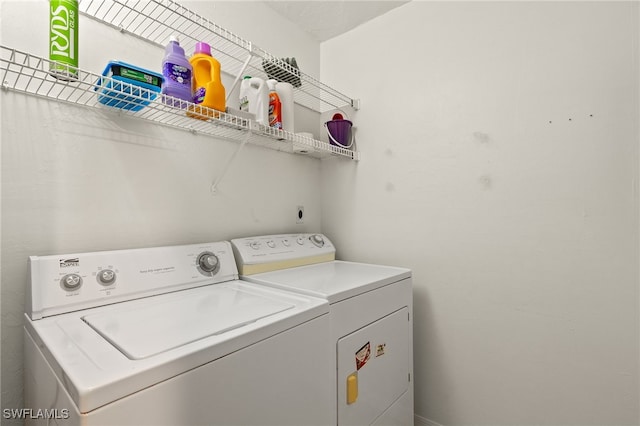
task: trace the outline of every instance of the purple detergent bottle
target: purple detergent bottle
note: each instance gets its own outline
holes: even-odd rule
[[[192,102],[192,66],[185,55],[184,49],[180,45],[177,36],[171,36],[168,44],[165,49],[165,55],[162,64],[162,73],[165,78],[162,87],[161,92],[166,95],[174,97],[185,101]],[[186,108],[187,105],[181,101],[163,97],[165,103],[172,106],[182,108]]]

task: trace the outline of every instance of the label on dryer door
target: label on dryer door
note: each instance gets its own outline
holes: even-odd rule
[[[369,361],[371,354],[371,349],[370,342],[368,342],[363,346],[355,353],[355,357],[357,370],[359,370]]]

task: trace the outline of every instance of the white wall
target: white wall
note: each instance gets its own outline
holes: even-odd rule
[[[362,161],[322,163],[323,230],[335,243],[342,258],[412,267],[415,281],[415,363],[416,415],[444,425],[639,425],[638,156],[638,4],[601,2],[426,2],[414,1],[321,46],[321,80],[362,100],[362,107],[355,117]]]
[[[28,256],[214,241],[266,233],[319,231],[321,227],[319,190],[320,164],[318,160],[250,146],[244,148],[220,184],[218,195],[211,195],[209,188],[239,144],[209,138],[106,113],[63,104],[3,90],[0,94],[2,106],[2,288],[2,408],[22,408],[22,320]],[[277,55],[297,57],[303,70],[316,77],[319,72],[319,43],[258,2],[191,4],[219,24],[247,38],[260,35],[259,45]],[[159,70],[164,51],[81,16],[80,25],[80,68],[99,73],[110,59],[116,59]],[[46,57],[48,45],[48,2],[40,0],[35,2],[5,1],[1,3],[1,44]],[[305,224],[295,225],[297,205],[305,206]],[[272,32],[274,25],[282,30]]]

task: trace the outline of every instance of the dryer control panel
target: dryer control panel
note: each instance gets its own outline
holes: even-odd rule
[[[231,240],[240,275],[247,275],[330,261],[335,260],[335,248],[329,239],[321,234],[302,233],[304,234],[283,234],[252,237]]]
[[[134,299],[209,284],[233,280],[239,278],[230,242],[219,242],[177,246],[44,256],[30,256],[29,261],[29,284],[26,305],[26,313],[32,319]]]

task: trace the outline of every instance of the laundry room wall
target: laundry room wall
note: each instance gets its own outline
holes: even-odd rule
[[[1,122],[2,162],[2,253],[1,314],[2,408],[22,408],[22,327],[28,256],[169,245],[221,240],[267,233],[319,231],[321,227],[319,190],[320,184],[320,161],[247,145],[230,165],[215,194],[210,193],[211,183],[220,176],[239,144],[144,122],[96,109],[88,109],[4,90],[0,94],[2,110]],[[319,43],[259,2],[184,2],[186,6],[279,57],[295,57],[302,70],[315,77],[319,74]],[[164,51],[141,40],[80,16],[80,68],[100,74],[109,60],[116,59],[159,71]],[[48,48],[48,2],[43,0],[26,2],[5,0],[0,3],[0,43],[10,47],[47,58]],[[316,128],[318,120],[309,125],[306,114],[297,123],[298,132],[310,125]],[[304,205],[304,224],[296,224],[297,205]],[[230,76],[224,76],[225,84],[230,84]],[[216,40],[205,40],[215,45]]]
[[[415,405],[416,425],[639,425],[638,152],[638,52],[639,4],[632,2],[433,2],[413,1],[321,45],[321,80],[334,87],[343,88],[361,100],[361,109],[354,116],[361,162],[322,162],[323,202],[323,230],[338,247],[338,258],[411,267],[414,273]]]

